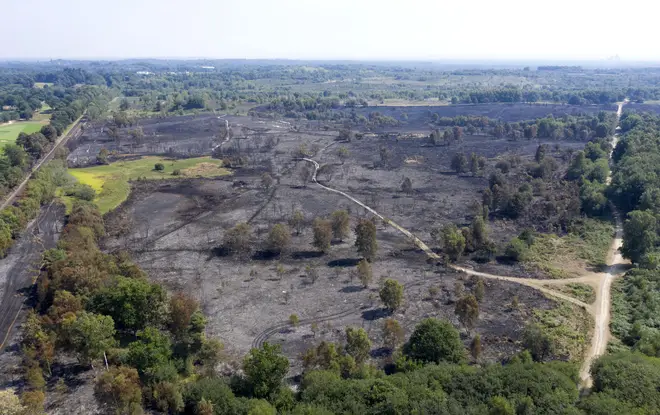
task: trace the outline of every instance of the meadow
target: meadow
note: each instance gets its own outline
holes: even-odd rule
[[[177,160],[163,157],[149,156],[135,160],[114,162],[110,164],[84,168],[69,169],[69,174],[74,177],[77,182],[91,186],[97,193],[94,203],[99,207],[101,213],[106,213],[114,209],[127,199],[130,191],[130,180],[151,180],[198,177],[216,177],[231,174],[228,170],[222,167],[223,164],[221,160],[204,157]],[[71,201],[65,196],[61,196],[68,209]],[[155,165],[159,163],[163,165],[163,170],[156,170]]]

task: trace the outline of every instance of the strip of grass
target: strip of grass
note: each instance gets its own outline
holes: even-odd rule
[[[230,174],[229,170],[222,168],[222,161],[208,157],[174,160],[161,157],[150,156],[135,160],[114,162],[108,165],[97,166],[86,168],[68,169],[69,173],[79,182],[90,186],[96,190],[98,195],[94,201],[103,214],[113,210],[126,200],[130,191],[129,181],[141,179],[149,180],[194,177],[215,177]],[[164,170],[156,171],[153,166],[158,163],[163,164]],[[65,204],[70,206],[70,201],[66,201],[66,196],[61,196]],[[181,173],[177,176],[172,175],[175,170]]]
[[[542,329],[554,339],[555,345],[555,354],[574,362],[581,362],[583,359],[589,346],[589,335],[592,325],[592,318],[585,310],[578,306],[564,301],[559,301],[556,308],[548,310],[537,309],[533,310],[533,319]]]
[[[580,271],[586,267],[592,267],[598,270],[605,268],[607,254],[611,245],[614,232],[614,228],[611,222],[592,218],[585,218],[576,223],[567,235],[559,237],[553,234],[541,234],[536,236],[525,259],[526,266],[538,269],[554,278],[566,278],[578,275]]]
[[[568,283],[568,284],[560,286],[549,284],[544,286],[547,288],[559,291],[566,294],[587,304],[592,304],[595,300],[596,296],[595,291],[591,285],[580,283]]]

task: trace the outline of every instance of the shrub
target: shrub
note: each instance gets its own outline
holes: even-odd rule
[[[154,166],[154,170],[159,171],[164,171],[165,167],[163,163],[156,163]]]

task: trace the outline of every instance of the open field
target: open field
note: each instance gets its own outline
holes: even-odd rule
[[[128,196],[130,189],[129,181],[144,179],[148,180],[172,178],[174,172],[178,171],[179,177],[214,177],[230,174],[227,170],[222,168],[222,161],[205,157],[178,160],[161,157],[146,157],[135,160],[119,161],[106,165],[85,168],[70,169],[69,173],[80,183],[88,185],[95,189],[98,195],[94,201],[98,206],[102,213],[106,213],[120,205]],[[154,166],[158,163],[163,164],[165,170],[159,171],[155,170]]]
[[[35,88],[41,89],[47,86],[51,87],[52,86],[55,84],[48,82],[35,82],[34,85]]]
[[[21,132],[28,134],[40,131],[39,130],[47,123],[39,121],[18,121],[8,124],[0,125],[0,146],[9,143],[14,143],[16,139]]]

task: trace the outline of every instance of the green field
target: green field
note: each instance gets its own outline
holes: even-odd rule
[[[19,133],[23,132],[29,134],[39,131],[45,123],[38,121],[18,121],[10,124],[0,125],[0,146],[9,143],[14,143],[19,134]]]
[[[97,166],[86,168],[68,169],[69,173],[79,182],[90,186],[96,190],[97,196],[94,201],[102,213],[112,210],[126,200],[130,191],[129,180],[146,179],[150,180],[159,179],[168,179],[190,177],[215,177],[230,174],[229,170],[222,168],[222,161],[208,157],[174,160],[161,157],[148,156],[137,160],[115,162],[108,165]],[[155,171],[154,167],[156,163],[162,163],[165,167],[164,171]],[[64,202],[69,208],[72,201],[66,197],[62,196]],[[176,176],[172,174],[176,170],[180,170],[180,175]]]
[[[35,82],[34,87],[40,89],[44,88],[46,86],[52,87],[55,84],[48,82]]]

